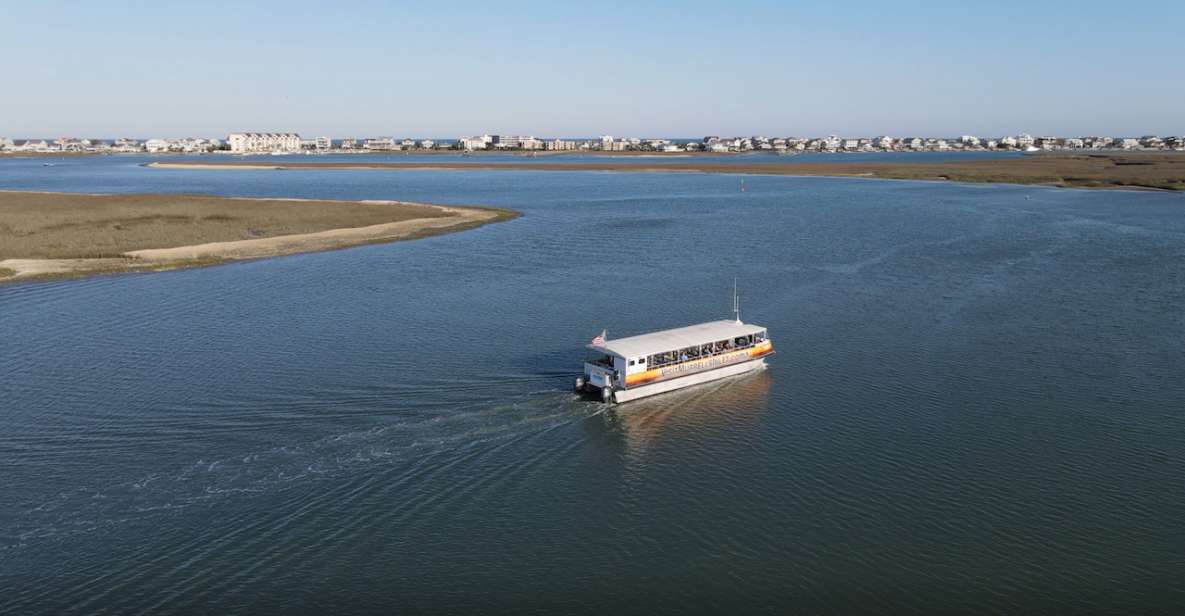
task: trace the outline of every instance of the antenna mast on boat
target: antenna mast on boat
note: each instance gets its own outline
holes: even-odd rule
[[[739,296],[737,290],[737,280],[734,276],[734,296],[733,311],[735,319],[738,324],[741,323],[739,304]]]

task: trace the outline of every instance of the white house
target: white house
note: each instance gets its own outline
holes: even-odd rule
[[[1036,146],[1046,150],[1052,150],[1060,146],[1060,141],[1057,137],[1049,136],[1044,136],[1036,138],[1035,143]]]
[[[27,140],[22,144],[18,145],[14,145],[13,149],[17,151],[52,151],[53,149],[47,141],[43,140]]]
[[[396,143],[394,138],[390,137],[380,137],[376,138],[370,138],[366,139],[363,145],[363,149],[374,151],[390,151],[399,150],[400,146]]]
[[[53,142],[60,150],[65,151],[81,152],[90,149],[93,145],[92,141],[88,139],[68,138],[59,138]]]
[[[0,150],[4,150],[13,148],[15,144],[13,140],[9,138],[4,137],[0,137]]]
[[[115,140],[113,147],[114,150],[118,152],[140,152],[143,148],[138,140],[127,138],[121,138]]]
[[[187,153],[207,151],[211,149],[212,145],[210,141],[206,139],[197,137],[191,137],[172,141],[171,146],[171,150],[180,150]]]
[[[1163,148],[1165,143],[1163,139],[1157,136],[1151,135],[1140,137],[1140,143],[1143,147],[1151,149],[1158,149]]]
[[[486,135],[467,137],[462,137],[459,141],[461,148],[468,151],[477,150],[483,150],[488,148],[493,139],[494,138],[487,134]]]
[[[159,138],[154,138],[146,141],[144,144],[146,151],[150,153],[157,153],[169,151],[171,143],[168,140]]]
[[[227,137],[232,153],[299,152],[301,148],[301,137],[295,133],[233,133]]]

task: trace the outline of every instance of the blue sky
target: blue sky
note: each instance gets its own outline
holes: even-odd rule
[[[0,136],[216,136],[239,130],[296,131],[306,135],[358,136],[375,135],[448,137],[482,132],[558,136],[696,136],[706,134],[819,135],[996,135],[1016,132],[1121,135],[1185,133],[1185,54],[1181,32],[1185,2],[971,2],[596,2],[373,2],[69,2],[0,0]]]

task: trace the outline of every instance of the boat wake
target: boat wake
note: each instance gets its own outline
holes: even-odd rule
[[[448,404],[436,403],[413,409],[396,403],[409,397],[407,390],[286,405],[275,403],[264,412],[254,407],[246,420],[267,425],[274,432],[277,413],[295,421],[283,431],[294,434],[288,442],[237,450],[220,441],[235,430],[217,424],[206,434],[208,455],[200,455],[190,461],[105,483],[75,488],[37,502],[16,503],[6,529],[0,535],[0,553],[50,540],[57,541],[158,515],[175,515],[190,509],[215,506],[225,499],[273,498],[286,491],[308,489],[312,484],[346,482],[380,474],[422,473],[425,460],[460,460],[520,441],[535,439],[604,412],[607,408],[555,387],[540,387],[503,400],[462,396]],[[571,439],[540,442],[545,456],[571,444]],[[513,380],[516,384],[555,381],[556,375],[524,375]],[[449,391],[462,393],[478,389],[477,385],[460,384]],[[351,430],[320,430],[343,422],[350,424]],[[238,431],[252,433],[240,416],[235,423]],[[371,409],[367,413],[353,407],[364,401]],[[225,420],[226,408],[213,414],[215,420]],[[439,392],[444,388],[420,387],[419,391]]]

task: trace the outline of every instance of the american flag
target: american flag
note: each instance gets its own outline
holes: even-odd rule
[[[595,346],[603,346],[605,340],[606,332],[604,329],[601,334],[595,337],[591,340],[591,344]]]

